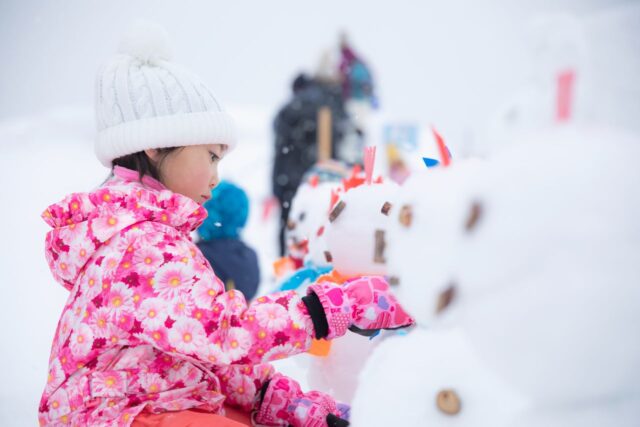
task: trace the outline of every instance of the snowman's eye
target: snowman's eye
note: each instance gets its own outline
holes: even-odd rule
[[[306,216],[306,213],[305,212],[301,212],[299,215],[299,222],[305,221],[304,220]]]

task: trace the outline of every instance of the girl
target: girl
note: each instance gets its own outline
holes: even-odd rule
[[[389,292],[387,283],[379,277],[361,278],[340,286],[328,283],[313,285],[305,298],[292,291],[267,295],[248,306],[241,292],[227,291],[189,236],[207,214],[202,205],[218,182],[217,165],[236,144],[232,122],[202,81],[168,60],[164,32],[151,26],[123,42],[122,53],[108,62],[98,74],[96,107],[99,131],[95,150],[100,161],[112,169],[112,176],[96,191],[72,194],[44,211],[43,218],[53,228],[46,236],[46,259],[55,278],[70,292],[55,334],[49,365],[49,375],[39,408],[40,425],[106,426],[215,425],[224,413],[223,404],[251,413],[254,424],[303,426],[346,425],[347,408],[321,392],[303,393],[295,381],[279,374],[266,362],[308,350],[312,337],[331,339],[343,335],[348,328],[368,334],[373,329],[406,327],[413,322]]]

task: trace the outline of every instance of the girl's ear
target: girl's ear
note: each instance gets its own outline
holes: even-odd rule
[[[159,155],[159,151],[156,149],[145,149],[144,152],[150,160],[154,163],[156,163],[158,160]]]

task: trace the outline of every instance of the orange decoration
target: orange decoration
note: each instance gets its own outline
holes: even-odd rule
[[[353,276],[344,276],[342,275],[334,269],[328,273],[321,276],[316,280],[316,283],[330,282],[341,285],[348,280],[353,278]]]
[[[321,357],[325,357],[329,354],[331,347],[331,341],[323,339],[313,339],[310,347],[308,351],[310,354]]]
[[[291,258],[287,256],[288,257],[283,257],[277,260],[273,264],[274,273],[277,278],[284,277],[287,273],[295,271],[296,267],[295,268],[295,263]]]

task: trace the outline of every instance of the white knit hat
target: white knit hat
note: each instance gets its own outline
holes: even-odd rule
[[[103,165],[111,168],[113,159],[147,149],[206,144],[226,144],[231,150],[236,144],[236,132],[233,120],[223,109],[211,92],[200,79],[181,66],[171,63],[167,32],[160,25],[149,23],[138,23],[121,42],[119,53],[107,62],[98,73],[96,84],[96,112],[98,133],[95,144],[96,155]]]

